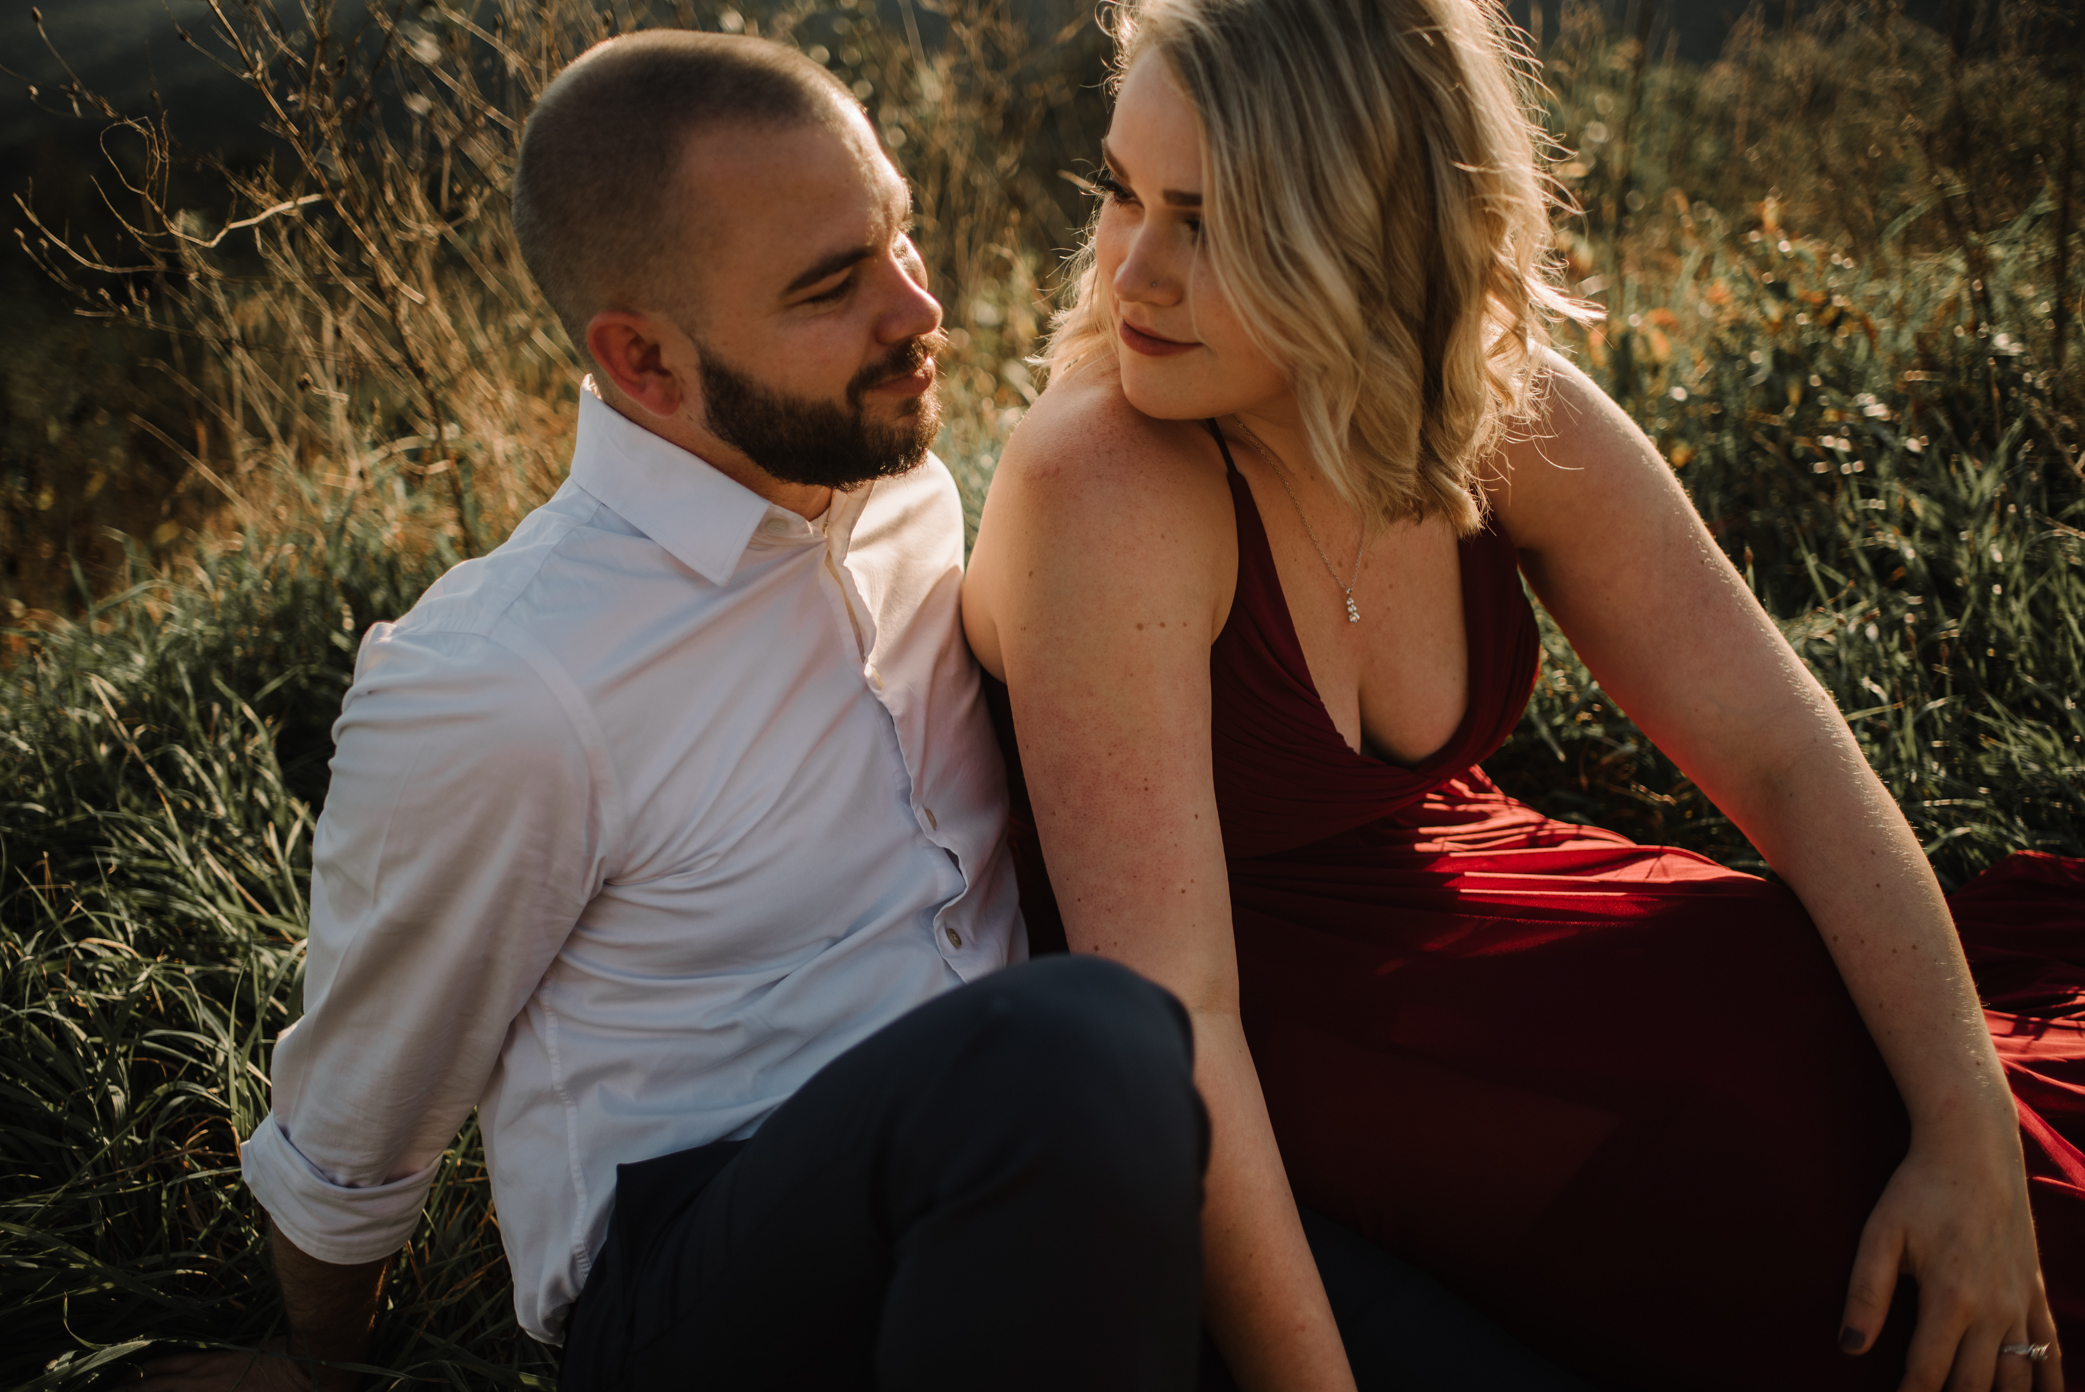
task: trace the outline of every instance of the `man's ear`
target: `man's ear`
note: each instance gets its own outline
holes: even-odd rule
[[[665,360],[663,336],[672,331],[651,315],[621,310],[603,310],[590,319],[586,333],[586,347],[596,366],[624,398],[651,414],[665,419],[679,415],[688,395],[688,386]]]

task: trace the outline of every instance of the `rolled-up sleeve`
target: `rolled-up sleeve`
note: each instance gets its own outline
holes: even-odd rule
[[[343,1264],[374,1260],[401,1248],[413,1229],[443,1153],[485,1090],[511,1027],[603,880],[605,761],[596,736],[560,673],[477,632],[411,631],[410,625],[372,630],[338,723],[327,803],[316,830],[303,1018],[280,1036],[274,1055],[272,1112],[241,1150],[245,1180],[284,1236],[317,1259]]]

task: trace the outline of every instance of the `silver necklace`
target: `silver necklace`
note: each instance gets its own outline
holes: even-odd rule
[[[1271,464],[1278,480],[1290,498],[1313,546],[1334,583],[1344,594],[1347,618],[1350,623],[1358,623],[1361,618],[1353,596],[1368,539],[1365,524],[1359,540],[1351,578],[1342,584],[1337,571],[1311,525],[1287,476],[1287,472],[1278,455],[1260,439],[1235,413],[1232,419],[1247,439]]]

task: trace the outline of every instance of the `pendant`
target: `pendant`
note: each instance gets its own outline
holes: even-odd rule
[[[1361,617],[1350,593],[1346,596],[1346,606],[1348,621],[1352,623],[1358,623]]]

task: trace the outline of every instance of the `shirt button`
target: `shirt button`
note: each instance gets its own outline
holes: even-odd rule
[[[768,535],[779,536],[786,534],[790,528],[786,520],[778,517],[768,519],[763,525],[763,529]]]
[[[949,927],[944,930],[951,947],[958,948],[962,947],[962,939],[960,933],[953,927]]]

